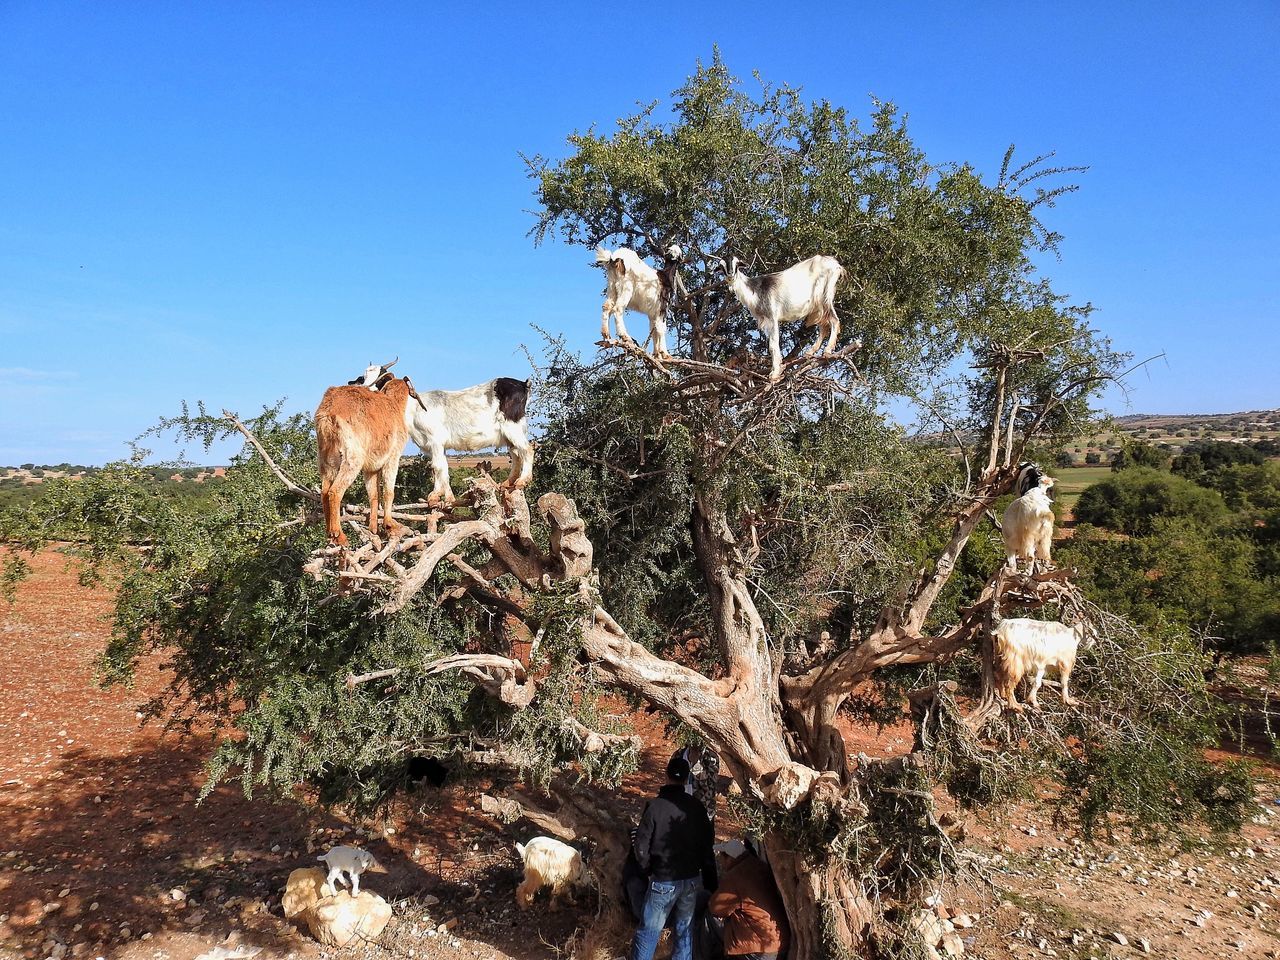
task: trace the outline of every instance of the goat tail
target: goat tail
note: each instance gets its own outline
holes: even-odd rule
[[[525,846],[519,843],[515,843],[515,847],[518,854],[522,860],[524,859],[526,850]]]

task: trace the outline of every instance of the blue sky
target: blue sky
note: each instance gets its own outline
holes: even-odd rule
[[[590,5],[373,3],[76,3],[0,0],[0,462],[100,462],[126,455],[125,442],[187,398],[249,412],[285,396],[291,409],[312,409],[325,386],[395,354],[420,386],[456,387],[529,370],[520,348],[536,323],[586,347],[597,334],[601,280],[582,250],[528,240],[532,193],[517,151],[562,156],[566,133],[627,114],[636,102],[666,97],[718,43],[731,70],[746,78],[755,70],[866,114],[872,95],[898,103],[909,115],[911,132],[933,161],[967,160],[992,173],[1011,141],[1024,156],[1055,149],[1061,162],[1090,165],[1080,190],[1049,215],[1066,240],[1061,261],[1046,265],[1058,288],[1099,307],[1096,320],[1124,350],[1169,356],[1134,378],[1130,399],[1110,398],[1115,412],[1211,412],[1280,406],[1280,199],[1280,3],[927,3]]]

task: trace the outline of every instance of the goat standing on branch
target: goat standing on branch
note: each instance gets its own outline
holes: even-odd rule
[[[1008,569],[1016,574],[1018,559],[1027,559],[1033,573],[1038,561],[1042,561],[1047,569],[1050,565],[1054,518],[1049,491],[1056,482],[1054,478],[1042,474],[1032,465],[1028,465],[1019,473],[1018,488],[1022,494],[1009,504],[1003,515],[1001,531],[1006,550]],[[1030,477],[1028,470],[1035,470],[1034,481]]]
[[[771,358],[771,381],[781,379],[780,324],[803,319],[805,326],[817,326],[817,338],[809,351],[816,355],[834,352],[841,326],[834,307],[835,288],[846,271],[835,258],[818,254],[781,271],[748,278],[742,271],[735,256],[724,265],[726,280],[739,302],[754,318],[767,339]]]
[[[370,530],[377,530],[380,502],[386,534],[395,536],[402,528],[392,517],[395,483],[401,456],[408,438],[404,414],[406,404],[415,394],[409,379],[397,379],[388,372],[398,359],[369,369],[376,372],[372,382],[376,389],[371,391],[355,385],[363,380],[327,389],[315,414],[322,504],[329,541],[345,547],[349,543],[340,526],[341,503],[345,493],[358,474],[364,473],[370,511]],[[385,493],[380,501],[380,483]]]
[[[602,338],[610,342],[609,317],[614,315],[619,338],[631,340],[625,328],[624,315],[629,310],[644,314],[649,318],[653,355],[660,358],[669,356],[666,344],[666,318],[677,282],[676,267],[683,257],[681,247],[673,244],[665,249],[666,265],[662,270],[656,270],[648,264],[633,250],[625,247],[612,251],[597,246],[595,264],[605,268],[607,282],[602,317]]]
[[[1037,695],[1048,667],[1054,667],[1059,671],[1063,704],[1070,706],[1080,705],[1069,693],[1069,683],[1081,641],[1085,642],[1086,650],[1092,643],[1093,635],[1084,624],[1069,626],[1062,623],[1021,618],[1009,618],[1001,621],[992,632],[996,695],[1014,712],[1024,712],[1014,694],[1023,677],[1035,672],[1027,700],[1034,710],[1039,710]]]
[[[512,465],[505,485],[510,488],[524,488],[532,479],[533,448],[528,438],[526,414],[529,386],[527,381],[501,377],[467,388],[453,391],[435,390],[416,392],[406,398],[403,419],[409,436],[417,446],[430,455],[433,472],[433,489],[428,498],[428,504],[453,503],[455,496],[451,486],[447,449],[470,453],[505,446],[511,451]],[[378,380],[380,367],[370,366],[362,376],[350,382],[372,387]]]

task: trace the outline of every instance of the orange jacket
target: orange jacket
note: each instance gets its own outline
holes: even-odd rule
[[[708,908],[711,914],[724,920],[724,946],[726,955],[731,956],[752,953],[779,953],[789,945],[789,932],[784,905],[768,866],[758,858],[748,853],[733,861],[721,875],[717,891],[711,897]]]

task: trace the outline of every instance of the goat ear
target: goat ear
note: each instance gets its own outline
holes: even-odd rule
[[[626,275],[626,262],[621,259],[616,259],[611,262],[616,271],[620,275]]]

